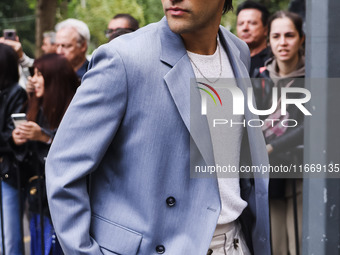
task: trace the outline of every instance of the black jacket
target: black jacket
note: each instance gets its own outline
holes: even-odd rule
[[[278,89],[287,87],[288,83],[291,88],[296,87],[304,87],[304,79],[305,74],[304,70],[304,58],[301,56],[297,69],[285,77],[280,77],[276,71],[276,63],[275,59],[271,59],[266,63],[266,67],[259,72],[258,77],[264,80],[265,85],[262,84],[262,89],[265,89],[261,91],[262,97],[262,105],[263,109],[269,109],[272,104],[272,88],[277,87]],[[298,125],[295,127],[288,128],[285,133],[280,136],[268,138],[266,142],[271,144],[274,150],[270,157],[270,161],[280,161],[280,159],[273,160],[278,157],[284,161],[283,155],[278,154],[288,152],[300,145],[303,145],[303,130],[304,114],[294,105],[289,104],[286,110],[289,115],[288,119],[293,119],[297,121]],[[286,98],[302,98],[304,95],[297,93],[289,93]],[[281,97],[280,92],[277,98]],[[284,162],[276,162],[279,163],[286,163]]]
[[[28,190],[28,195],[29,211],[36,213],[43,213],[47,216],[49,216],[49,213],[47,201],[45,183],[45,160],[47,156],[48,152],[50,148],[50,144],[44,142],[36,141],[29,141],[19,146],[13,144],[12,146],[15,153],[16,159],[19,163],[21,171],[21,173],[25,173],[25,185]],[[35,122],[39,125],[44,133],[53,138],[57,130],[51,130],[47,121],[41,108],[38,113],[37,118]],[[39,208],[41,204],[42,208]]]
[[[266,137],[266,143],[272,145],[274,151],[269,155],[270,165],[279,165],[302,164],[303,160],[303,146],[304,120],[304,114],[294,105],[288,105],[286,110],[289,115],[285,116],[298,122],[298,126],[287,128],[283,134],[279,136]],[[272,88],[277,87],[278,89],[289,86],[292,87],[304,87],[305,66],[303,57],[301,56],[297,69],[282,79],[278,73],[275,58],[271,59],[266,62],[266,66],[257,70],[257,78],[253,84],[254,92],[257,101],[262,109],[269,109],[272,104]],[[285,179],[272,179],[271,177],[269,184],[269,198],[283,198],[285,195]],[[287,95],[288,98],[299,98],[303,95],[292,93]],[[269,118],[266,115],[263,119]],[[278,99],[281,96],[279,92]]]
[[[18,163],[15,159],[15,155],[11,148],[10,144],[12,141],[12,132],[14,128],[13,122],[11,118],[11,114],[14,113],[22,112],[23,106],[27,99],[27,95],[25,90],[17,84],[13,84],[12,86],[1,91],[0,92],[0,166],[1,176],[3,180],[16,187],[17,185],[17,171],[19,170]]]

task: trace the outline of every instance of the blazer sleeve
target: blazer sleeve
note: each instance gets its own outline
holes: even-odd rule
[[[84,76],[83,81],[72,101],[58,129],[47,158],[46,165],[46,182],[49,205],[53,224],[64,253],[69,255],[76,254],[102,254],[99,246],[90,235],[91,210],[87,186],[87,175],[95,171],[117,131],[126,108],[127,88],[127,78],[124,64],[118,53],[113,48],[110,43],[97,49],[90,63],[89,70]]]

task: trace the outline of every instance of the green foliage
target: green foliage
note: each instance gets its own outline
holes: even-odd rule
[[[0,0],[0,25],[1,37],[3,29],[12,28],[16,29],[18,35],[22,44],[23,48],[27,55],[34,56],[34,50],[35,32],[35,25],[34,6],[29,5],[28,2],[20,0]]]
[[[73,0],[69,3],[68,16],[74,18],[79,19],[85,22],[89,27],[91,35],[91,41],[93,45],[90,45],[89,50],[90,52],[95,48],[101,44],[105,43],[109,40],[105,36],[104,31],[107,27],[108,23],[112,18],[115,15],[119,13],[129,13],[138,20],[141,26],[145,25],[145,21],[143,9],[135,0],[125,1],[127,0],[87,0],[82,2],[86,2],[85,6],[79,3],[79,0]]]
[[[288,0],[261,0],[257,1],[259,2],[266,6],[271,14],[279,10],[287,10],[290,1]]]
[[[233,0],[233,5],[234,9],[233,11],[228,13],[223,16],[221,24],[228,28],[231,32],[235,33],[236,31],[236,21],[237,19],[236,14],[237,6],[246,0]],[[290,0],[254,0],[254,2],[257,2],[262,4],[267,7],[270,13],[272,14],[277,11],[280,10],[287,10]]]
[[[128,13],[135,17],[140,22],[140,26],[159,21],[164,15],[161,0],[58,0],[58,7],[56,15],[57,20],[60,21],[70,17],[82,20],[89,26],[92,38],[91,40],[92,44],[89,48],[90,52],[99,45],[107,42],[104,32],[110,19],[115,15],[119,13]],[[33,56],[34,52],[35,30],[35,9],[37,4],[37,0],[0,0],[0,31],[6,28],[16,28],[18,34],[22,43],[24,50],[28,55]],[[233,0],[234,12],[230,12],[222,17],[222,24],[235,33],[236,19],[236,7],[245,0]],[[271,13],[281,9],[288,9],[289,0],[254,0],[267,6]]]
[[[164,16],[161,0],[132,0],[128,1],[124,0],[72,0],[67,4],[68,11],[66,16],[60,15],[60,20],[69,17],[77,18],[84,21],[89,26],[92,38],[91,41],[94,45],[90,46],[90,51],[99,45],[107,42],[107,38],[105,37],[104,32],[110,19],[117,13],[128,13],[135,17],[139,21],[141,26],[158,21]],[[234,11],[230,12],[223,16],[221,23],[233,32],[235,32],[236,22],[236,12],[237,6],[245,0],[234,0],[233,3],[234,7]],[[271,13],[272,13],[280,9],[287,9],[289,0],[256,0],[259,2],[267,6]],[[66,0],[58,0],[62,2]],[[81,5],[85,3],[85,7]]]
[[[147,24],[159,21],[164,15],[161,0],[137,0],[137,3],[143,8],[144,12],[144,16],[146,23]]]
[[[35,10],[36,6],[37,0],[26,0],[26,2],[30,9]]]

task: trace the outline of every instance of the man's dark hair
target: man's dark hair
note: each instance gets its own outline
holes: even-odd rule
[[[139,29],[139,22],[133,17],[129,14],[127,14],[121,13],[123,14],[118,14],[113,17],[113,19],[123,18],[124,19],[128,20],[129,24],[129,28],[133,31],[137,31],[135,30]]]
[[[223,14],[224,14],[233,9],[232,2],[232,0],[225,0],[225,1],[223,9]]]
[[[252,1],[249,0],[242,3],[238,6],[236,14],[238,15],[242,10],[247,9],[254,9],[258,10],[262,13],[261,18],[263,26],[267,26],[268,22],[269,14],[270,16],[268,9],[263,5],[259,3]]]

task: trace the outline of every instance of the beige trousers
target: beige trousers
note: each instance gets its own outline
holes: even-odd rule
[[[240,223],[237,221],[221,226],[218,226],[215,231],[216,236],[213,236],[207,255],[250,255],[250,252],[247,246],[242,232]]]
[[[272,249],[272,255],[288,255],[286,254],[295,255],[296,253],[295,242],[294,219],[294,215],[292,191],[292,180],[287,180],[286,185],[286,195],[285,199],[270,199],[270,207],[271,227]],[[298,238],[299,242],[300,254],[302,253],[302,186],[302,180],[296,180],[297,198],[298,229]]]

